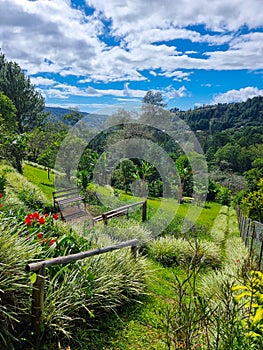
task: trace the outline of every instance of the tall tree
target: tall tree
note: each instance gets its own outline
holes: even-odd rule
[[[16,115],[16,109],[13,103],[4,93],[0,91],[0,130],[1,134],[8,133],[12,132],[14,129],[16,121],[15,117]]]
[[[11,161],[18,171],[22,173],[22,162],[24,158],[27,145],[28,136],[27,133],[41,124],[45,118],[47,114],[44,113],[44,99],[31,83],[30,78],[26,76],[18,64],[14,62],[8,62],[3,54],[0,53],[0,92],[9,98],[15,106],[14,113],[5,113],[2,117],[4,120],[4,124],[8,127],[6,131],[6,137],[3,137],[3,141],[5,156]]]
[[[0,53],[0,89],[14,104],[16,108],[16,132],[19,134],[30,131],[41,124],[44,119],[45,119],[46,115],[43,111],[45,106],[44,99],[39,92],[35,89],[34,85],[30,82],[30,78],[25,75],[21,68],[16,62],[6,61],[5,56]]]
[[[185,155],[180,155],[176,160],[175,164],[176,168],[177,171],[180,178],[180,181],[178,191],[178,202],[180,205],[183,201],[183,193],[187,182],[190,178],[192,174],[192,170],[190,165],[188,157]]]
[[[163,100],[162,94],[158,91],[154,92],[150,90],[146,93],[146,94],[143,99],[143,103],[146,104],[151,104],[164,108],[166,105]]]

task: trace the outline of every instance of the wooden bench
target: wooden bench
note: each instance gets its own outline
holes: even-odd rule
[[[130,208],[138,205],[142,205],[142,221],[145,221],[146,219],[147,201],[141,201],[143,202],[138,202],[127,205],[111,210],[100,215],[92,218],[92,224],[94,227],[95,223],[97,223],[103,221],[106,226],[108,221],[108,220],[112,218],[121,216],[125,215],[128,216]]]
[[[87,215],[86,208],[85,197],[79,193],[78,187],[70,187],[72,188],[67,188],[53,192],[53,203],[54,207],[60,214],[62,220],[67,221],[74,218],[82,217]]]

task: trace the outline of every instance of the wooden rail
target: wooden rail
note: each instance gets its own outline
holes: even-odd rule
[[[142,202],[138,202],[126,205],[106,212],[98,216],[92,218],[92,225],[93,225],[98,222],[103,221],[106,226],[107,224],[109,219],[123,215],[128,215],[129,209],[133,207],[138,205],[142,205],[142,220],[143,222],[146,221],[147,215],[147,201],[140,201]]]
[[[37,275],[35,283],[33,284],[32,299],[32,326],[35,333],[36,340],[39,340],[43,331],[42,326],[44,303],[44,290],[46,271],[46,267],[50,267],[55,265],[62,264],[70,263],[78,260],[97,255],[113,251],[119,249],[127,247],[131,247],[131,252],[135,259],[137,255],[137,247],[139,246],[139,242],[136,238],[131,240],[125,241],[118,244],[113,245],[82,252],[65,256],[56,257],[52,259],[44,260],[27,264],[25,268],[27,272],[36,272]]]

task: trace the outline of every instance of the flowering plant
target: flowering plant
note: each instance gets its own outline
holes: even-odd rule
[[[54,220],[59,220],[59,214],[46,214],[42,215],[37,212],[32,213],[28,213],[25,218],[24,222],[27,227],[27,229],[30,234],[27,238],[29,240],[36,240],[39,244],[51,247],[51,246],[56,247],[56,243],[58,239],[58,233],[54,226]]]
[[[0,192],[0,201],[1,199],[3,196],[2,192],[1,194]],[[0,209],[2,207],[2,203],[0,202]]]

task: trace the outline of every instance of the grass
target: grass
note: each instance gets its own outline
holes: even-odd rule
[[[48,174],[46,170],[40,169],[28,164],[24,164],[23,167],[23,175],[29,180],[40,188],[42,192],[46,195],[47,199],[52,203],[52,193],[54,190],[54,174],[50,172],[50,179],[48,179]]]
[[[162,199],[158,198],[154,199],[147,199],[147,204],[153,211],[152,215],[159,209],[162,204],[163,211],[171,211],[180,216],[184,217],[188,216],[191,221],[191,214],[194,221],[196,218],[196,223],[204,226],[209,230],[213,227],[214,220],[217,216],[222,206],[218,203],[212,202],[207,202],[203,208],[198,207],[189,203],[184,203],[179,205],[176,199]],[[122,193],[119,200],[128,201],[132,201],[136,202],[141,200],[141,198],[137,198],[130,195]],[[189,213],[189,209],[191,207],[192,211],[193,212]]]
[[[167,339],[174,333],[169,324],[169,310],[177,306],[178,299],[176,287],[176,281],[183,281],[186,277],[186,270],[181,267],[165,267],[147,257],[147,261],[154,273],[148,278],[147,283],[149,295],[140,298],[141,303],[130,303],[124,307],[120,306],[115,313],[105,312],[100,319],[92,319],[89,327],[82,325],[74,329],[74,339],[61,341],[62,349],[69,344],[72,349],[79,348],[86,350],[126,350],[131,349],[135,350],[152,349],[167,350]],[[230,218],[228,208],[224,208],[218,203],[208,203],[202,208],[186,203],[179,205],[175,199],[148,199],[149,215],[154,215],[160,207],[165,212],[173,212],[177,216],[186,217],[199,225],[205,226],[207,230],[216,229],[215,223],[221,228],[224,235],[221,249],[225,250],[226,259],[223,261],[227,268],[221,271],[226,275],[229,262],[227,258],[233,255],[231,249],[236,250],[237,239],[235,235],[238,234],[234,213]],[[53,182],[47,180],[47,174],[42,170],[25,165],[25,175],[42,189],[48,198],[52,198]],[[221,285],[221,274],[217,274],[209,268],[202,270],[202,277],[206,275],[211,279],[200,278],[197,284],[201,284],[200,288],[205,295],[205,287],[210,291],[212,286],[216,288]],[[123,203],[140,201],[142,199],[133,197],[122,192],[119,198]],[[175,312],[172,321],[172,326],[177,325],[178,317]],[[102,269],[106,270],[110,260],[110,256],[108,256]],[[214,221],[221,216],[227,216],[223,222]],[[99,287],[103,290],[108,286],[103,282]],[[114,228],[114,237],[120,233]],[[112,283],[118,280],[117,276],[112,278]],[[185,306],[190,298],[187,293]],[[53,344],[48,349],[56,349]],[[233,226],[232,233],[228,225]],[[181,309],[182,315],[186,316],[186,314]],[[235,265],[235,261],[231,261],[231,265]],[[122,228],[120,221],[118,228]],[[108,229],[112,230],[110,223]],[[98,270],[96,265],[94,271]],[[110,197],[114,198],[112,193]],[[134,230],[136,235],[136,226]],[[243,254],[242,249],[239,250]],[[239,253],[235,258],[239,257]]]

